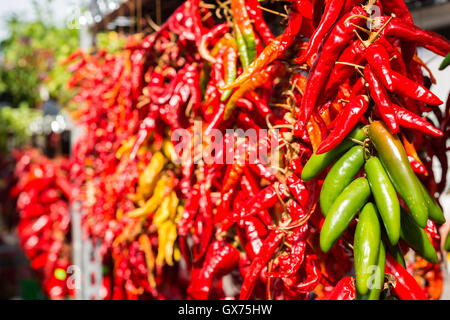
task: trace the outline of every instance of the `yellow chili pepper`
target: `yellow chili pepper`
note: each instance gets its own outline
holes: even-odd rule
[[[178,161],[178,157],[176,153],[175,149],[171,141],[167,140],[164,140],[162,146],[162,150],[166,158],[170,160],[170,162],[175,163],[179,162]]]
[[[165,247],[165,260],[168,265],[171,266],[173,265],[173,260],[174,248],[175,242],[177,238],[177,228],[176,224],[171,221],[167,221],[166,223],[168,224],[167,231],[167,235]]]
[[[167,194],[171,192],[173,188],[173,178],[170,176],[162,176],[158,181],[155,187],[154,193],[150,199],[146,201],[146,203],[141,207],[128,212],[126,216],[133,218],[139,218],[144,217],[155,211],[158,207],[163,201]]]
[[[137,191],[138,199],[144,199],[149,196],[152,192],[155,185],[155,182],[157,177],[164,167],[166,160],[164,156],[161,152],[157,152],[153,154],[150,162],[147,166],[142,173],[139,178]]]
[[[170,196],[170,209],[169,207],[170,215],[170,219],[173,221],[176,217],[177,213],[177,209],[179,201],[179,200],[177,197],[176,192],[172,191],[171,195]]]
[[[135,141],[135,137],[131,137],[131,138],[125,141],[123,141],[121,147],[117,150],[116,154],[116,158],[118,159],[122,158],[122,157],[124,154],[129,152],[133,146]]]
[[[138,240],[145,255],[145,258],[148,270],[147,274],[148,280],[150,287],[155,288],[156,288],[156,282],[154,277],[155,261],[155,257],[153,252],[151,246],[150,240],[146,234],[141,234]]]
[[[154,216],[153,221],[153,225],[160,227],[170,216],[170,211],[171,197],[170,196],[166,197],[165,197],[161,204],[158,208]]]
[[[165,259],[165,252],[166,244],[168,236],[168,230],[170,226],[170,221],[166,221],[169,223],[165,223],[161,225],[158,229],[158,251],[156,259],[156,265],[161,267],[164,263]]]

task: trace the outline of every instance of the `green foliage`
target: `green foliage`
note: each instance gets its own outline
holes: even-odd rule
[[[18,146],[28,142],[31,134],[29,128],[31,122],[41,114],[39,110],[29,108],[23,105],[19,108],[3,107],[0,108],[0,152],[6,154],[8,151],[8,140],[13,139],[14,146]]]
[[[51,16],[50,9],[44,5],[39,5],[35,1],[36,21],[25,22],[16,13],[7,19],[7,26],[10,36],[0,44],[0,49],[2,53],[2,60],[0,71],[0,100],[5,102],[14,107],[24,106],[35,107],[41,102],[39,91],[43,86],[49,93],[50,97],[64,105],[70,98],[72,94],[65,89],[65,84],[69,76],[64,67],[59,64],[62,60],[78,47],[78,30],[55,26],[48,17]]]

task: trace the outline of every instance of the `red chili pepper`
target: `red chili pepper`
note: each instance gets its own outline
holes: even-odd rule
[[[418,45],[430,49],[437,54],[444,56],[450,52],[450,42],[442,36],[436,33],[431,31],[427,31],[423,30],[416,26],[412,23],[409,23],[399,18],[394,17],[381,33],[386,36],[395,37],[406,40],[414,41]]]
[[[197,274],[196,278],[191,280],[188,292],[191,299],[208,299],[214,280],[230,272],[238,264],[239,258],[239,251],[231,245],[223,241],[214,241],[210,245],[206,254],[205,260],[201,269]]]
[[[21,220],[21,221],[18,226],[18,232],[21,238],[25,239],[33,235],[38,234],[47,230],[51,227],[52,221],[51,221],[49,216],[47,215],[41,215],[39,218],[33,221],[25,220]]]
[[[305,208],[309,198],[309,193],[305,185],[301,179],[297,176],[294,174],[292,174],[287,177],[286,182],[288,187],[290,191],[303,208]]]
[[[302,282],[298,282],[300,276],[297,274],[288,278],[283,278],[283,283],[290,288],[290,289],[300,293],[308,293],[314,290],[317,285],[318,285],[320,281],[321,275],[318,264],[318,257],[314,254],[306,255],[306,259],[305,263],[306,265],[305,271],[306,275],[306,279]]]
[[[275,184],[266,187],[253,197],[248,200],[244,211],[240,218],[244,219],[258,213],[263,210],[268,209],[274,206],[278,202],[280,198],[283,200],[287,197],[287,193],[286,186],[282,184],[276,182]]]
[[[367,61],[375,73],[389,91],[393,91],[394,87],[393,80],[391,75],[392,71],[390,65],[389,55],[387,51],[384,46],[375,42],[370,45],[367,49],[366,55]]]
[[[199,207],[200,195],[200,191],[198,185],[195,185],[192,189],[189,196],[186,200],[183,213],[178,223],[178,234],[183,236],[187,235],[189,230],[192,226]]]
[[[251,163],[247,166],[260,177],[265,179],[269,181],[270,182],[275,182],[277,179],[273,172],[268,169],[267,167],[262,164],[258,162],[256,163]]]
[[[237,231],[239,237],[249,258],[252,260],[260,253],[263,243],[264,238],[268,235],[268,231],[265,224],[257,217],[250,217],[245,220],[243,228],[238,228]]]
[[[427,300],[426,296],[424,292],[413,277],[403,268],[399,262],[397,262],[387,251],[386,256],[386,273],[389,273],[395,276],[396,280],[396,284],[393,289],[396,295],[402,300]]]
[[[413,23],[412,15],[411,14],[406,4],[403,0],[382,0],[381,2],[383,6],[385,13],[390,14],[388,15],[393,14],[399,18],[403,19],[409,23]]]
[[[354,281],[353,277],[349,276],[342,278],[336,285],[333,290],[324,297],[324,300],[355,300],[355,288]]]
[[[331,150],[337,146],[348,134],[355,126],[360,120],[363,115],[367,109],[369,104],[369,98],[365,95],[352,95],[351,100],[341,113],[338,114],[334,121],[334,130],[330,132],[326,139],[322,141],[319,147],[316,151],[316,154],[320,154]]]
[[[60,198],[59,194],[58,189],[53,188],[49,188],[40,193],[39,198],[40,201],[45,204],[49,204],[54,202]]]
[[[335,94],[341,84],[347,80],[350,76],[356,72],[354,67],[346,64],[337,63],[333,68],[325,87],[323,96],[320,101],[325,101]],[[354,41],[348,46],[347,46],[339,57],[338,62],[350,63],[358,65],[362,64],[365,59],[366,55],[366,48],[359,39]]]
[[[208,32],[202,35],[200,43],[200,48],[199,46],[198,50],[201,56],[212,63],[214,63],[215,62],[214,58],[209,53],[207,48],[210,43],[214,40],[219,38],[226,34],[229,30],[229,25],[228,23],[224,23],[216,26]]]
[[[375,103],[383,119],[393,134],[396,134],[399,130],[397,117],[396,116],[392,109],[392,104],[386,91],[379,80],[376,76],[372,71],[370,65],[365,65],[364,72],[365,78],[369,85],[371,96]]]
[[[264,69],[272,62],[281,56],[292,44],[300,30],[302,22],[302,15],[294,11],[292,11],[290,15],[289,22],[287,27],[283,34],[279,36],[268,44],[267,46],[239,77],[231,84],[221,88],[226,90],[241,86],[247,81],[251,79],[256,73]]]
[[[267,106],[266,102],[256,93],[254,91],[250,91],[246,96],[249,100],[253,102],[256,107],[256,111],[264,118],[271,113],[271,109]]]
[[[394,87],[394,92],[400,95],[404,95],[431,105],[441,105],[443,102],[439,98],[426,88],[404,76],[399,73],[392,71],[391,76],[393,81]]]
[[[330,73],[333,68],[335,62],[344,49],[355,36],[354,32],[357,28],[353,25],[359,26],[366,21],[360,16],[367,16],[367,13],[360,7],[354,7],[351,12],[345,15],[337,22],[324,42],[318,57],[313,67],[310,71],[308,82],[302,101],[301,108],[299,108],[296,116],[298,120],[297,124],[300,131],[304,128],[309,119],[312,114],[323,87],[327,81]]]
[[[345,2],[345,0],[338,0],[334,1],[327,1],[325,7],[324,12],[321,19],[319,24],[314,33],[310,39],[308,47],[301,57],[296,58],[295,61],[300,64],[304,63],[312,54],[316,53],[318,49],[320,44],[325,37],[328,32],[333,26],[338,19]]]
[[[200,184],[199,214],[199,218],[201,218],[201,232],[200,237],[201,239],[199,247],[197,251],[194,246],[194,262],[199,261],[204,255],[213,236],[214,231],[212,202],[210,193],[210,189],[206,187],[206,183],[204,182]]]
[[[214,110],[213,117],[209,122],[207,129],[205,129],[204,135],[206,136],[210,135],[211,131],[214,129],[220,128],[219,127],[223,121],[225,109],[225,104],[223,103],[218,103],[216,109]]]
[[[299,288],[293,287],[298,283],[293,275],[297,274],[305,259],[306,245],[306,240],[308,232],[308,226],[306,223],[290,231],[286,237],[286,243],[288,243],[290,248],[289,251],[290,251],[285,260],[285,265],[282,271],[278,273],[271,273],[268,275],[272,277],[276,277],[289,278],[283,281],[292,290],[299,292],[305,291],[302,289],[306,289],[306,283],[311,281],[305,281],[301,284]],[[309,271],[314,271],[311,273],[317,275],[315,268],[311,268],[311,254],[307,258],[306,264],[310,264],[306,267],[310,269],[306,272],[309,276],[310,272]]]
[[[253,19],[253,25],[255,29],[258,34],[262,39],[265,45],[268,46],[274,37],[272,33],[266,23],[263,17],[261,9],[260,9],[258,0],[246,0],[246,8],[249,16],[252,21]]]
[[[263,245],[259,254],[255,258],[252,262],[248,272],[245,276],[241,289],[239,300],[248,300],[250,297],[256,284],[260,274],[262,270],[267,264],[271,259],[273,255],[278,248],[280,243],[284,236],[283,232],[276,230],[272,230],[264,241]]]
[[[421,117],[395,104],[392,104],[392,108],[393,108],[397,118],[400,125],[414,130],[417,130],[431,136],[436,137],[441,137],[444,135],[443,132],[436,128]]]
[[[424,174],[424,176],[427,172],[427,171],[424,165],[416,160],[415,158],[409,155],[408,154],[408,159],[414,172],[420,174]]]
[[[305,209],[295,200],[294,199],[290,199],[286,204],[286,209],[290,216],[292,221],[291,224],[296,224],[299,220],[303,219],[306,215]]]

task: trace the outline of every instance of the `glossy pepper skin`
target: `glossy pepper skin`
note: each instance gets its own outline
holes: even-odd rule
[[[367,109],[369,104],[369,98],[365,95],[352,95],[349,102],[345,107],[344,110],[337,115],[334,121],[335,123],[333,131],[331,131],[325,140],[324,139],[315,153],[319,154],[329,151],[336,147],[355,126],[359,121]]]
[[[388,252],[386,255],[386,273],[389,273],[395,276],[396,280],[396,284],[393,290],[396,295],[402,300],[426,300],[427,298],[423,290],[416,281],[401,264],[396,261]]]
[[[327,2],[319,25],[314,32],[309,42],[308,47],[305,52],[301,57],[296,58],[296,62],[300,64],[305,62],[310,56],[317,52],[320,44],[323,40],[328,32],[333,26],[338,19],[345,2],[345,0],[338,0],[334,1],[329,1]]]
[[[357,292],[361,295],[366,295],[369,291],[369,283],[373,274],[373,266],[376,265],[379,252],[381,237],[381,231],[376,208],[374,204],[370,202],[365,205],[361,211],[354,238],[354,244],[353,246],[355,262],[356,288]]]
[[[441,63],[439,67],[440,72],[441,71],[447,68],[450,63],[450,53],[446,55],[446,56]]]
[[[411,23],[409,23],[397,17],[394,17],[382,32],[383,35],[400,38],[401,39],[415,41],[417,45],[422,46],[429,49],[437,54],[444,56],[450,52],[450,42],[442,36],[436,33],[431,31],[427,31],[423,30]]]
[[[367,16],[367,13],[360,7],[354,7],[352,11],[343,16],[335,25],[322,45],[319,55],[311,70],[308,77],[308,81],[299,111],[296,115],[298,121],[298,125],[301,129],[305,127],[316,106],[322,88],[326,82],[335,62],[343,50],[347,45],[355,36],[354,31],[357,28],[352,25],[360,25],[366,21],[360,16]]]
[[[420,181],[418,181],[418,183],[422,192],[424,198],[428,207],[429,219],[435,222],[442,224],[446,222],[446,220],[443,212],[442,209],[438,203],[435,199],[428,191]]]
[[[416,224],[414,220],[408,212],[402,208],[401,211],[401,238],[420,255],[425,259],[431,263],[435,265],[438,261],[438,257],[436,252],[425,231]]]
[[[212,288],[213,282],[216,277],[222,276],[229,272],[237,265],[239,258],[239,251],[229,244],[224,241],[213,241],[210,245],[206,254],[205,260],[200,272],[198,274],[198,278],[194,281],[192,281],[188,289],[189,296],[194,299],[207,299]]]
[[[392,182],[395,188],[410,210],[415,220],[420,227],[425,227],[428,219],[428,209],[415,175],[410,165],[404,148],[398,137],[393,135],[385,125],[379,121],[374,121],[369,127],[368,134],[372,143],[377,151],[378,155]]]
[[[326,169],[341,155],[355,144],[352,140],[348,139],[347,138],[354,139],[360,141],[364,140],[366,136],[361,128],[356,128],[349,133],[349,134],[338,146],[331,150],[327,152],[321,154],[313,153],[313,154],[303,168],[301,176],[302,180],[307,181],[314,179],[316,177]]]
[[[229,84],[227,83],[223,89],[231,89],[241,85],[248,81],[252,76],[266,67],[276,59],[278,58],[291,46],[300,30],[302,23],[302,15],[297,12],[292,11],[289,18],[288,26],[282,34],[271,41],[257,57],[249,64],[247,68],[244,68],[244,72],[233,82]]]
[[[364,69],[364,74],[365,78],[369,85],[369,89],[371,96],[375,103],[383,119],[388,126],[392,133],[398,133],[399,129],[398,121],[396,116],[392,108],[392,103],[384,87],[379,79],[372,70],[371,65],[366,65]]]
[[[350,276],[348,276],[343,278],[337,283],[335,287],[329,294],[324,297],[324,300],[355,300],[355,291],[354,278]]]
[[[443,137],[443,132],[432,125],[427,121],[415,113],[410,111],[395,104],[392,104],[392,107],[394,110],[400,126],[408,128],[413,130],[422,132],[427,135],[434,137]]]
[[[386,254],[384,243],[381,240],[380,243],[379,250],[377,260],[377,268],[374,275],[373,274],[372,288],[370,288],[368,294],[364,295],[357,295],[357,300],[379,300],[380,295],[383,288],[385,274]]]
[[[382,82],[385,87],[390,91],[394,91],[394,85],[392,77],[392,71],[390,66],[389,55],[387,51],[384,46],[380,44],[375,42],[370,45],[367,49],[366,54],[366,58],[369,64],[373,70]]]
[[[384,238],[384,234],[383,236],[383,241],[385,244],[386,252],[390,252],[389,253],[403,268],[406,268],[406,263],[404,259],[403,253],[399,245],[399,244],[392,246],[388,243],[387,239]]]
[[[450,250],[450,232],[448,232],[444,245],[444,249],[449,252]]]
[[[397,93],[399,95],[403,95],[411,98],[428,104],[437,106],[443,103],[437,96],[423,86],[403,75],[394,71],[391,71],[391,76],[393,83],[394,88],[393,92]]]
[[[335,200],[354,178],[364,164],[364,150],[362,146],[354,146],[348,151],[336,162],[328,173],[324,181],[320,195],[320,206],[323,214],[326,216]]]
[[[255,37],[250,19],[247,12],[244,0],[231,0],[231,8],[235,21],[237,25],[236,27],[241,31],[243,39],[245,43],[246,50],[248,55],[248,62],[251,63],[255,59],[256,55],[256,48]],[[247,67],[246,65],[244,69]]]
[[[390,180],[378,157],[373,156],[367,161],[364,168],[371,188],[371,191],[374,197],[376,205],[384,224],[389,241],[392,245],[396,245],[400,236],[400,204],[395,189]]]
[[[285,235],[277,230],[272,230],[264,241],[263,245],[259,254],[255,258],[252,262],[248,272],[245,277],[241,289],[239,300],[248,300],[250,297],[262,270],[267,264],[270,260],[272,256],[277,249],[284,236]]]
[[[370,195],[370,188],[367,179],[361,177],[356,179],[348,186],[347,186],[334,202],[327,215],[324,223],[320,232],[320,246],[323,252],[328,252],[348,226],[351,221],[357,213],[364,205],[367,201]]]

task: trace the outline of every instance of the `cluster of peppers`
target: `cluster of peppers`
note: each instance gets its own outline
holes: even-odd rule
[[[66,62],[73,73],[68,85],[79,91],[73,102],[79,107],[72,115],[86,130],[75,146],[71,176],[76,187],[75,200],[82,204],[84,230],[92,240],[101,240],[104,263],[111,266],[105,298],[118,299],[231,299],[333,299],[382,298],[418,299],[435,298],[440,294],[422,289],[406,268],[402,258],[409,245],[433,265],[439,260],[435,250],[440,238],[435,224],[445,221],[434,196],[444,190],[447,165],[445,141],[450,133],[449,106],[443,111],[437,107],[443,102],[427,89],[434,78],[430,72],[426,78],[421,70],[427,66],[416,56],[416,46],[421,46],[443,56],[450,52],[450,43],[439,35],[415,27],[404,1],[310,0],[286,1],[286,27],[283,33],[275,37],[266,23],[258,0],[233,0],[215,5],[191,0],[185,2],[153,34],[130,36],[124,49],[116,52],[73,53]],[[274,141],[279,152],[278,161],[249,161],[253,152],[271,148]],[[255,140],[229,133],[226,129],[265,130],[270,133]],[[367,286],[369,265],[377,266],[378,292]],[[179,128],[189,133],[183,153],[178,152],[178,141],[173,135]],[[430,162],[436,155],[443,168],[442,178],[436,184]],[[434,284],[439,275],[438,269],[427,269],[424,287]],[[423,118],[421,113],[431,111],[437,116],[439,130]],[[208,162],[204,153],[212,144],[224,146]],[[211,133],[215,128],[223,133],[224,141],[216,141]],[[373,4],[379,7],[380,16],[370,16]],[[230,164],[223,160],[230,151],[234,156]],[[356,282],[350,275],[355,260]]]
[[[50,159],[44,156],[36,149],[30,149],[23,151],[15,151],[16,165],[14,172],[17,182],[10,192],[11,197],[17,199],[16,205],[19,218],[17,229],[19,243],[30,263],[32,269],[40,279],[44,293],[51,299],[62,299],[74,296],[73,288],[67,285],[67,269],[70,264],[71,249],[70,240],[70,222],[69,205],[71,197],[71,185],[67,176],[70,165],[70,160],[66,158]]]

